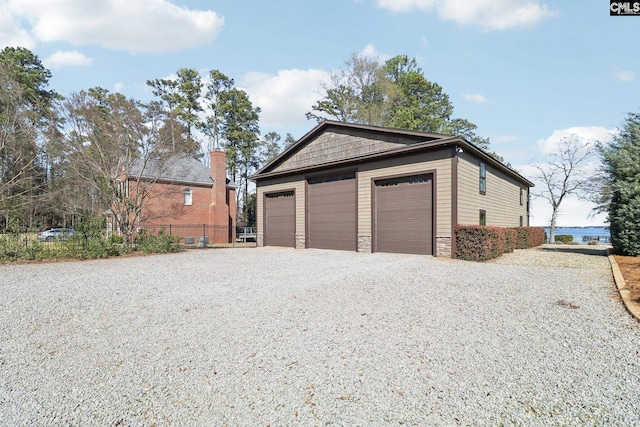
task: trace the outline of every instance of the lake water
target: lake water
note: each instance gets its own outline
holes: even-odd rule
[[[557,235],[562,234],[574,236],[574,242],[582,244],[587,244],[589,240],[584,240],[583,237],[595,238],[599,237],[600,243],[608,243],[610,238],[610,233],[608,228],[604,227],[556,227],[555,234]],[[549,235],[549,227],[544,227],[548,237]]]

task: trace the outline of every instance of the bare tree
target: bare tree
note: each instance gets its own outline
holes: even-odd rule
[[[552,213],[550,221],[550,230],[549,243],[555,243],[555,232],[557,220],[562,202],[569,196],[575,194],[581,194],[589,190],[591,177],[585,167],[592,156],[594,152],[593,144],[583,142],[575,134],[562,139],[558,146],[558,152],[551,154],[548,163],[540,163],[533,165],[538,172],[536,177],[542,184],[542,190],[532,193],[532,195],[546,200],[552,208]]]
[[[166,144],[159,143],[158,136],[162,123],[145,114],[145,106],[120,94],[111,94],[99,87],[71,95],[63,105],[67,123],[67,132],[64,140],[67,163],[65,168],[66,180],[71,190],[69,203],[74,203],[76,209],[102,216],[108,210],[123,237],[125,246],[131,247],[133,237],[143,221],[145,204],[151,197],[167,197],[156,189],[156,183],[169,166],[169,162],[176,157],[166,150]]]
[[[24,195],[28,192],[29,186],[25,184],[29,176],[29,171],[33,166],[36,159],[35,145],[36,131],[29,118],[28,111],[24,108],[23,91],[4,71],[4,67],[0,66],[0,103],[1,107],[0,122],[0,209],[3,213],[4,221],[8,225],[10,215],[20,204],[24,203]]]

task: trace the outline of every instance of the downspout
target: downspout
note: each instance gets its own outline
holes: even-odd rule
[[[455,228],[458,222],[458,172],[459,154],[463,150],[457,145],[452,146],[451,169],[451,204],[452,202],[451,211],[451,258],[455,258],[456,250],[456,241]]]

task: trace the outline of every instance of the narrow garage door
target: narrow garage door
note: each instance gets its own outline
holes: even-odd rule
[[[347,250],[355,251],[357,247],[356,226],[356,184],[355,173],[327,177],[308,179],[307,201],[308,247],[313,248]]]
[[[274,193],[265,195],[264,216],[264,246],[276,246],[295,247],[295,199],[293,190],[288,192]]]
[[[374,250],[381,252],[420,254],[432,255],[433,251],[433,218],[432,175],[421,175],[375,181],[375,246]]]

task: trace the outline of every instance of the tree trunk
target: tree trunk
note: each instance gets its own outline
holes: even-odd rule
[[[558,208],[553,206],[553,210],[550,225],[549,243],[555,243],[555,233],[557,217],[558,213]]]

